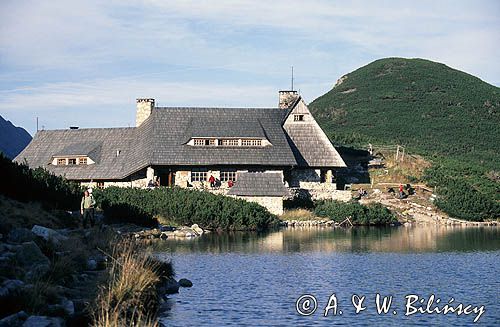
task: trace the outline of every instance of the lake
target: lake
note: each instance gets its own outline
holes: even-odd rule
[[[289,228],[262,234],[247,232],[223,233],[210,233],[194,239],[170,239],[155,245],[156,251],[161,258],[172,259],[177,278],[189,278],[195,285],[191,288],[181,288],[178,294],[170,296],[163,308],[160,321],[168,326],[326,326],[336,325],[357,326],[369,325],[392,326],[411,325],[418,326],[470,326],[476,318],[478,326],[500,326],[500,227],[474,227],[426,226],[402,227],[336,229],[326,228]],[[379,308],[383,312],[377,314],[377,293]],[[387,311],[383,313],[384,298]],[[323,316],[328,305],[327,316]]]

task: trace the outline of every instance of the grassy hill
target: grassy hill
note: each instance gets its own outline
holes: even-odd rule
[[[439,186],[440,199],[437,205],[454,216],[474,220],[500,217],[499,201],[500,197],[500,150],[500,88],[486,83],[475,77],[442,64],[420,59],[387,58],[375,61],[342,77],[333,89],[310,104],[310,109],[335,144],[366,148],[367,143],[378,144],[403,144],[410,152],[420,154],[432,161],[433,165],[427,172],[425,182]]]

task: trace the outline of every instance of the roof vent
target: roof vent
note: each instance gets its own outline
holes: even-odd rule
[[[74,130],[79,129],[79,127],[77,126],[70,126],[69,129]]]
[[[116,150],[116,157],[117,157],[121,154],[121,150],[117,149],[119,150]]]

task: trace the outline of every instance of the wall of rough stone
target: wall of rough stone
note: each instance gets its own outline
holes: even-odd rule
[[[153,109],[155,104],[155,100],[150,98],[140,98],[136,100],[136,127],[140,126],[150,115]]]
[[[301,199],[302,200],[336,200],[346,202],[350,201],[352,199],[352,195],[351,191],[338,190],[334,189],[322,188],[313,189],[293,188],[289,188],[290,195],[287,200]]]
[[[245,200],[249,202],[255,202],[268,209],[269,212],[276,215],[282,215],[283,213],[283,198],[281,197],[268,197],[246,196],[232,196],[234,197]]]
[[[88,187],[97,188],[98,182],[104,182],[104,188],[112,186],[121,187],[133,187],[142,188],[147,187],[148,181],[149,181],[146,177],[146,170],[142,170],[132,175],[126,180],[122,180],[100,181],[84,181],[79,184],[84,187]]]

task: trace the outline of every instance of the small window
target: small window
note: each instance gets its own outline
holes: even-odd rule
[[[222,171],[221,169],[220,174],[220,178],[221,182],[227,182],[231,180],[232,182],[236,181],[236,174],[237,174],[235,170],[228,170]]]
[[[194,139],[194,146],[204,146],[205,144],[205,140],[203,139]]]
[[[82,165],[87,165],[87,158],[79,158],[79,163],[77,164]]]
[[[66,165],[66,159],[62,158],[58,159],[57,160],[57,165]]]
[[[100,189],[104,189],[104,182],[97,182],[96,185],[97,183],[97,188]]]
[[[242,142],[242,146],[262,146],[262,140],[258,139],[243,139]]]
[[[224,146],[238,146],[239,144],[239,140],[237,139],[225,139],[221,140],[221,145]]]
[[[304,115],[302,114],[295,114],[294,117],[294,121],[304,121]]]
[[[205,145],[210,146],[215,146],[216,144],[216,140],[214,139],[206,139],[205,141]]]
[[[76,158],[69,158],[68,161],[68,165],[76,165],[77,163],[77,162]]]
[[[207,180],[207,170],[205,169],[193,169],[191,172],[191,182],[202,182]]]

